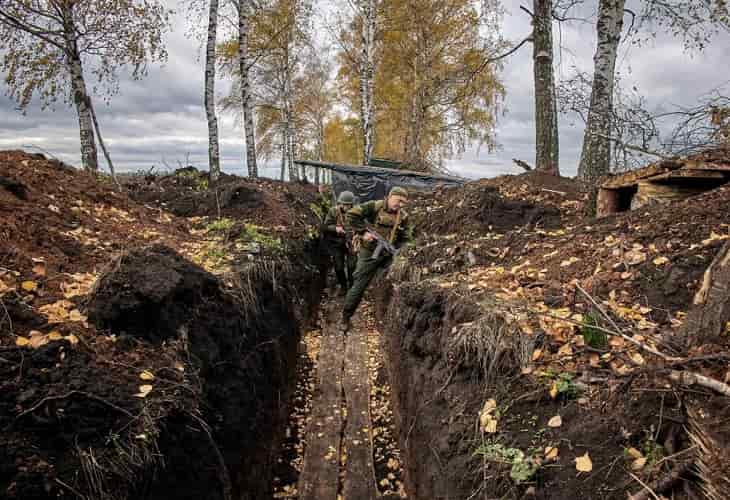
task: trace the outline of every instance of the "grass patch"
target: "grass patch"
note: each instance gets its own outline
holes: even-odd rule
[[[284,249],[281,239],[267,234],[261,231],[262,228],[253,224],[246,223],[244,229],[238,237],[238,241],[252,247],[260,246],[262,248],[275,253],[281,253]]]
[[[225,234],[229,232],[233,227],[235,223],[234,219],[226,218],[221,218],[207,224],[205,228],[206,232],[210,233]]]
[[[493,442],[487,442],[479,446],[474,452],[474,456],[483,458],[491,462],[501,463],[510,465],[510,478],[518,484],[526,482],[533,478],[539,468],[539,464],[533,456],[528,456],[520,449],[511,447],[507,447],[499,443]]]

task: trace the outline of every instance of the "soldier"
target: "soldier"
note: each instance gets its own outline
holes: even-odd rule
[[[324,225],[323,232],[328,253],[334,260],[334,265],[335,271],[340,288],[339,291],[339,296],[345,296],[351,282],[354,268],[354,259],[351,255],[349,243],[346,230],[346,212],[351,209],[354,203],[354,196],[352,192],[348,191],[343,191],[339,196],[337,200],[337,205],[333,207],[328,211],[323,224]]]
[[[347,218],[351,228],[362,239],[358,254],[356,267],[353,277],[353,283],[347,293],[345,300],[341,328],[346,332],[350,326],[350,320],[363,296],[370,282],[379,269],[386,268],[392,261],[393,256],[386,251],[377,256],[373,255],[378,243],[376,234],[390,242],[394,247],[398,248],[412,238],[412,229],[408,223],[408,217],[402,207],[407,203],[408,194],[405,188],[393,186],[385,200],[371,201],[355,207],[348,211]]]

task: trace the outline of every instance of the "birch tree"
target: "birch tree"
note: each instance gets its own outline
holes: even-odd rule
[[[210,180],[213,185],[217,181],[220,175],[220,162],[218,130],[215,102],[216,55],[216,49],[218,25],[218,14],[219,0],[210,0],[209,5],[209,17],[206,47],[205,74],[204,104],[207,118],[209,142],[208,148]]]
[[[536,170],[555,175],[559,175],[559,144],[557,118],[556,91],[553,69],[553,53],[552,22],[553,4],[552,0],[534,0],[533,27],[533,60],[535,95],[536,151]]]
[[[594,57],[594,69],[590,104],[587,119],[582,151],[578,171],[578,177],[590,191],[588,207],[594,207],[598,180],[609,172],[611,144],[610,140],[616,56],[623,26],[624,8],[625,0],[599,0],[597,27],[597,46]]]
[[[1,0],[0,5],[0,67],[4,73],[9,95],[17,101],[22,109],[26,108],[36,94],[45,108],[60,99],[66,103],[73,103],[78,117],[82,166],[88,171],[97,171],[98,165],[92,100],[86,81],[86,73],[90,73],[108,98],[118,91],[118,70],[125,67],[131,68],[131,77],[138,79],[145,75],[148,63],[167,59],[162,34],[169,26],[169,11],[160,3],[153,0],[89,0],[82,2],[74,0]]]
[[[249,55],[249,37],[252,11],[253,7],[250,0],[239,0],[238,7],[238,62],[240,77],[240,83],[239,87],[243,129],[246,152],[246,167],[250,178],[258,178],[258,172],[254,131],[254,115],[250,76],[250,72],[252,65]]]
[[[359,65],[360,81],[360,110],[363,139],[363,164],[368,165],[372,156],[374,144],[375,120],[374,90],[375,70],[375,40],[377,25],[377,9],[376,0],[358,0],[357,5],[360,11],[361,20],[361,44]]]

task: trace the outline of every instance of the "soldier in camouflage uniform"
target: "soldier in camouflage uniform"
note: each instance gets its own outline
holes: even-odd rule
[[[349,191],[342,191],[337,200],[337,205],[331,208],[327,213],[323,223],[323,234],[328,254],[333,258],[336,276],[340,287],[339,294],[344,296],[352,282],[355,260],[350,251],[350,244],[346,230],[346,212],[352,208],[354,201],[354,194]]]
[[[348,211],[347,218],[351,228],[355,234],[360,235],[361,244],[359,249],[356,268],[353,277],[353,283],[349,290],[345,299],[341,327],[345,331],[350,328],[350,320],[361,300],[370,282],[379,270],[388,267],[394,257],[385,252],[374,258],[373,253],[377,245],[376,239],[368,229],[369,225],[375,232],[398,248],[412,238],[412,229],[408,222],[408,217],[402,207],[407,203],[408,193],[403,187],[393,187],[385,200],[371,201],[355,207]]]

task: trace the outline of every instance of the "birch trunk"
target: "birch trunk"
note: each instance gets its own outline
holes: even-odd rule
[[[364,143],[363,156],[363,165],[369,164],[374,146],[374,130],[375,126],[374,105],[374,49],[377,13],[375,0],[361,0],[362,20],[361,43],[360,77],[361,119]]]
[[[285,180],[286,164],[286,134],[282,131],[281,155],[281,161],[280,180],[283,181]]]
[[[536,126],[536,170],[554,175],[559,175],[559,150],[555,86],[553,68],[552,10],[552,0],[534,0],[533,35],[533,60],[535,92]]]
[[[243,118],[243,122],[246,150],[246,164],[249,177],[254,178],[258,177],[254,131],[253,106],[249,76],[251,64],[248,51],[248,40],[250,28],[250,0],[239,0],[239,64],[241,83],[241,99]]]
[[[216,70],[215,66],[218,13],[219,0],[210,0],[209,11],[209,20],[206,50],[205,77],[204,104],[207,118],[209,139],[209,171],[211,186],[217,181],[220,175],[219,145],[217,120],[215,106],[215,82]]]
[[[600,0],[597,24],[597,46],[594,58],[594,73],[590,106],[578,172],[578,176],[590,193],[588,207],[589,211],[594,212],[599,179],[610,172],[610,133],[616,58],[623,25],[623,16],[625,0]]]
[[[66,61],[70,75],[71,86],[73,101],[78,115],[82,165],[85,170],[93,172],[98,171],[98,160],[93,127],[93,120],[90,107],[90,100],[84,80],[82,64],[76,41],[76,31],[73,19],[73,4],[66,4],[62,11],[63,17],[64,39],[66,47]]]

